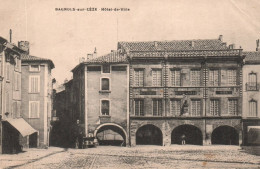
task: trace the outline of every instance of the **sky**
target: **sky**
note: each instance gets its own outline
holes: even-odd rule
[[[9,39],[9,30],[12,29],[12,42],[16,43],[25,40],[30,42],[30,54],[36,56],[50,59],[55,63],[55,68],[52,72],[53,77],[61,84],[66,78],[71,79],[72,75],[71,71],[79,62],[79,57],[86,57],[88,53],[93,53],[95,46],[99,57],[117,48],[117,41],[153,41],[176,40],[199,39],[217,39],[219,35],[223,35],[223,40],[229,44],[236,44],[237,49],[241,46],[245,51],[255,51],[256,45],[256,40],[260,38],[260,0],[155,0],[54,0],[0,0],[0,36]],[[97,8],[97,11],[56,11],[55,8],[88,8],[90,7]],[[131,11],[101,11],[100,8],[129,8]]]

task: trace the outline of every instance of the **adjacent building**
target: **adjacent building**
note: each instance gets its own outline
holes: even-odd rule
[[[22,102],[21,89],[21,57],[25,52],[23,49],[18,47],[14,44],[9,42],[4,38],[0,37],[0,111],[1,109],[0,118],[0,153],[15,153],[21,151],[20,138],[22,138],[36,132],[36,130],[31,127],[21,116],[22,112],[21,107]]]
[[[79,120],[86,136],[96,136],[100,144],[107,144],[128,145],[129,143],[128,135],[129,113],[129,65],[126,57],[121,50],[117,51],[112,51],[108,54],[103,56],[90,58],[85,61],[84,60],[72,70],[73,74],[73,92],[74,110],[75,118]]]
[[[260,77],[260,57],[259,44],[259,40],[257,40],[257,46],[256,51],[247,52],[243,52],[246,57],[244,61],[243,70],[243,114],[242,118],[243,124],[243,141],[244,141],[243,145],[260,145],[260,115],[259,111],[260,105],[260,89],[259,91],[260,85],[259,81]]]
[[[21,116],[34,128],[39,131],[29,136],[23,140],[23,144],[26,148],[28,146],[31,147],[40,147],[44,148],[49,146],[49,139],[50,125],[52,109],[52,94],[53,90],[52,88],[53,84],[51,72],[54,67],[53,62],[49,59],[42,58],[30,55],[29,50],[29,42],[25,41],[20,41],[17,45],[27,52],[22,57],[22,63],[21,67],[22,73],[22,82],[21,86],[22,96],[22,101]]]

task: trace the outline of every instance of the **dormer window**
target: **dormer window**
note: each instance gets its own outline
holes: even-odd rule
[[[39,72],[40,70],[40,65],[30,65],[29,71],[34,72]]]

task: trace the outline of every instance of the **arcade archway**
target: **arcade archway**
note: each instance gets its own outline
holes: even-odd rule
[[[161,130],[157,127],[149,124],[150,125],[146,125],[139,128],[136,133],[136,144],[139,145],[162,145],[162,138],[163,138]]]
[[[95,131],[94,135],[97,139],[99,143],[99,145],[104,145],[121,146],[126,146],[126,137],[127,137],[126,133],[122,127],[116,124],[108,123],[110,124],[104,124],[98,127]]]
[[[239,135],[235,128],[228,126],[220,126],[213,130],[211,138],[211,143],[213,144],[230,145],[239,145]]]
[[[200,129],[194,126],[190,125],[182,125],[177,127],[172,131],[171,138],[171,144],[182,144],[182,140],[185,140],[185,144],[201,145],[203,144],[203,140],[202,133]]]

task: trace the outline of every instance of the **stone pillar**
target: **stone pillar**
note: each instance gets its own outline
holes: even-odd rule
[[[169,125],[168,122],[164,122],[162,126],[162,130],[163,140],[163,146],[170,146],[171,144],[171,130]]]
[[[243,143],[243,137],[242,130],[239,130],[239,145],[242,145]]]

